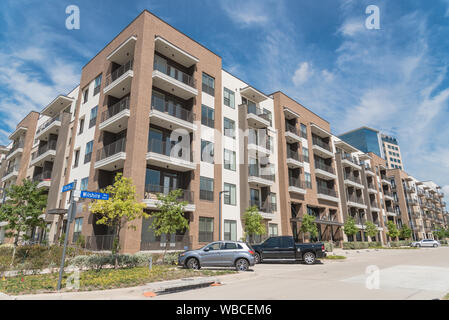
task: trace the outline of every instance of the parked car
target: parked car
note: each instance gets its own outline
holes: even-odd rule
[[[293,236],[277,236],[275,237],[271,237],[262,243],[257,245],[252,245],[255,252],[255,257],[256,263],[260,263],[266,261],[302,261],[308,264],[314,264],[318,258],[322,258],[326,256],[325,247],[323,243],[295,243]]]
[[[255,262],[254,255],[254,251],[251,246],[243,242],[231,241],[215,241],[197,250],[191,250],[183,252],[179,255],[178,264],[191,269],[199,269],[202,267],[234,267],[239,271],[247,271],[250,266],[254,266]]]
[[[424,239],[419,241],[413,242],[411,244],[412,247],[437,247],[441,246],[440,242],[436,240],[428,239]]]

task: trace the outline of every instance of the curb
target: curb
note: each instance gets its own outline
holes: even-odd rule
[[[179,280],[175,280],[171,283],[162,284],[158,287],[154,286],[149,286],[144,289],[143,295],[146,297],[155,297],[155,296],[179,292],[196,289],[212,286],[218,286],[222,283],[215,278],[214,279],[210,278],[203,279],[187,278]]]
[[[1,292],[0,293],[0,301],[3,300],[17,300],[13,297],[8,295]]]

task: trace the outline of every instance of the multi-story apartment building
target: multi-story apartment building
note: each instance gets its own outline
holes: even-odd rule
[[[396,201],[395,180],[404,178],[401,170],[388,171],[377,132],[365,140],[381,148],[376,153],[357,147],[332,134],[329,122],[279,91],[268,95],[222,69],[221,57],[145,10],[90,61],[82,69],[80,85],[65,95],[58,96],[39,113],[33,112],[23,119],[11,137],[11,146],[0,152],[6,153],[1,176],[2,189],[27,178],[35,181],[49,194],[46,212],[47,229],[33,231],[34,238],[56,241],[65,230],[70,193],[61,193],[62,185],[75,181],[77,190],[97,191],[112,184],[117,173],[132,179],[139,199],[146,204],[146,211],[151,215],[157,208],[157,194],[176,189],[183,189],[182,200],[187,202],[184,215],[189,221],[189,229],[180,231],[176,234],[157,237],[151,228],[152,218],[132,221],[133,228],[124,228],[120,238],[122,251],[158,250],[169,241],[171,250],[198,246],[217,239],[240,240],[244,235],[243,214],[248,207],[256,206],[263,219],[268,235],[292,235],[302,241],[300,228],[303,214],[315,215],[319,232],[317,240],[335,241],[388,241],[385,233],[387,221],[413,224],[413,219],[404,217],[406,201]],[[80,201],[68,237],[74,243],[82,234],[90,249],[108,249],[112,246],[113,230],[96,223],[96,218],[89,210],[88,201]],[[361,231],[351,240],[343,233],[343,226],[349,216],[353,217]],[[379,234],[371,240],[363,231],[368,220],[377,225]],[[420,231],[423,237],[431,237],[431,227]],[[222,202],[222,215],[218,215],[220,198]],[[428,188],[438,190],[429,184]]]

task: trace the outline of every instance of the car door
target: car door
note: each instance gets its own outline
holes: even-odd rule
[[[423,246],[426,247],[430,247],[432,244],[432,240],[431,240],[425,239],[427,240],[423,240]]]
[[[271,237],[266,240],[262,245],[262,259],[266,260],[275,259],[279,259],[280,249],[280,245],[281,245],[280,241],[280,237]]]
[[[221,259],[220,255],[222,242],[215,242],[206,246],[201,250],[199,254],[200,258],[200,264],[203,266],[215,266],[219,265]]]
[[[280,256],[281,259],[285,259],[294,260],[296,255],[295,250],[295,245],[294,241],[292,237],[281,237]]]
[[[238,249],[238,244],[234,242],[224,242],[221,251],[221,262],[223,266],[233,266],[235,258],[238,252],[239,248]]]

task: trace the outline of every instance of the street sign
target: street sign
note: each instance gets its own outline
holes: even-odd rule
[[[71,182],[73,183],[70,183],[66,185],[63,186],[62,191],[63,193],[69,191],[73,190],[75,187],[75,182]]]
[[[108,200],[109,198],[109,194],[105,193],[93,192],[85,191],[81,191],[80,198],[84,198],[100,200]]]

